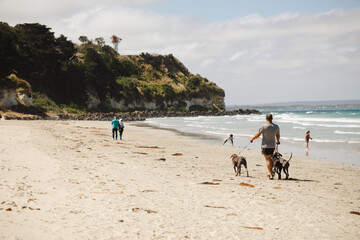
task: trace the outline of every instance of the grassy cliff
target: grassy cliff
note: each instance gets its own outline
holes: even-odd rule
[[[189,108],[224,108],[224,91],[214,83],[198,75],[193,74],[177,59],[172,54],[162,55],[144,53],[128,56],[120,55],[98,38],[95,43],[83,36],[81,45],[76,45],[62,35],[56,38],[47,26],[39,24],[19,24],[12,28],[6,23],[0,22],[0,63],[1,67],[0,76],[0,83],[2,87],[20,86],[18,79],[23,79],[28,85],[23,82],[19,90],[28,94],[33,94],[34,104],[39,107],[57,109],[61,106],[84,111],[92,110],[97,111],[109,111],[119,109],[146,109],[150,107],[157,109],[165,109],[169,108],[181,110],[189,110]],[[94,104],[90,104],[91,99]]]

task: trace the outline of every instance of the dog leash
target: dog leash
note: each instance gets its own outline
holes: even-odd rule
[[[244,149],[245,151],[245,148],[252,142],[249,142],[244,148],[243,147],[241,151],[240,149],[240,153],[239,151],[238,156]]]

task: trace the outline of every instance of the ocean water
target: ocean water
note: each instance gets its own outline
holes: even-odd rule
[[[309,147],[309,157],[319,159],[341,162],[348,164],[360,165],[360,107],[348,107],[341,108],[328,106],[324,107],[320,107],[277,109],[258,109],[264,114],[258,115],[213,116],[159,118],[149,119],[145,121],[149,126],[174,130],[180,133],[191,135],[209,142],[209,144],[221,144],[226,136],[231,133],[234,135],[234,147],[240,149],[246,146],[251,149],[260,149],[261,143],[261,137],[249,145],[249,141],[262,125],[266,123],[265,118],[265,114],[271,112],[274,118],[272,121],[280,126],[281,139],[279,149],[281,153],[287,154],[291,152],[296,155],[301,156],[305,156],[305,134],[307,130],[311,131],[311,136],[314,140],[310,140]]]

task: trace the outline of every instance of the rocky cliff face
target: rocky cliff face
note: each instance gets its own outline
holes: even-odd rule
[[[63,35],[56,37],[48,26],[37,23],[18,24],[14,28],[3,22],[0,22],[0,34],[6,44],[0,44],[1,60],[5,60],[0,66],[0,82],[1,98],[5,106],[13,106],[21,102],[19,109],[26,105],[32,105],[41,112],[62,111],[67,108],[71,111],[85,111],[90,108],[96,111],[129,110],[143,110],[150,109],[175,111],[220,109],[225,107],[224,100],[225,92],[213,82],[197,74],[193,74],[176,58],[172,54],[163,55],[144,53],[126,56],[120,55],[111,47],[106,45],[100,41],[84,41],[79,45],[70,41]],[[16,89],[16,94],[12,89]],[[32,93],[34,97],[32,102]]]
[[[33,104],[33,99],[31,95],[30,96],[27,94],[19,92],[15,89],[1,89],[0,92],[0,102],[5,106],[3,107],[9,108],[19,105],[19,103],[24,105],[27,106],[32,106]]]
[[[161,109],[165,109],[171,107],[182,107],[189,110],[192,106],[197,106],[208,109],[214,109],[214,105],[221,109],[225,108],[224,98],[225,94],[223,90],[214,83],[199,75],[195,75],[189,72],[187,68],[177,59],[171,55],[162,55],[142,53],[141,55],[119,56],[120,61],[127,61],[138,69],[138,75],[135,77],[122,78],[117,81],[120,85],[120,97],[112,97],[108,99],[111,106],[122,111],[126,111],[134,109],[152,110]],[[96,108],[101,102],[95,91],[88,91],[89,97],[87,103],[89,108]]]
[[[209,98],[211,99],[203,98],[199,98],[181,99],[184,101],[173,100],[175,101],[152,102],[154,101],[137,101],[135,100],[131,102],[126,102],[123,100],[118,101],[114,99],[109,99],[112,107],[121,111],[126,111],[134,109],[156,110],[162,108],[166,109],[172,106],[184,106],[187,110],[194,106],[200,106],[209,109],[213,109],[215,105],[221,108],[225,108],[224,99],[220,97],[216,98]],[[94,95],[89,98],[93,100],[89,101],[89,106],[94,106]]]
[[[5,78],[1,78],[0,81],[0,102],[4,107],[9,108],[19,105],[19,103],[26,106],[30,106],[33,105],[32,92],[32,90],[30,84],[24,80],[19,78],[14,74],[11,74],[11,75]]]
[[[106,88],[112,90],[104,94],[91,82],[86,85],[83,89],[86,94],[86,104],[87,109],[98,109],[102,105],[110,106],[114,110],[124,111],[139,110],[165,110],[172,107],[181,111],[188,110],[212,110],[225,109],[224,99],[225,95],[224,91],[214,83],[199,75],[190,73],[186,67],[177,59],[171,55],[146,54],[125,56],[116,55],[112,61],[117,61],[127,68],[132,70],[123,70],[125,76],[120,75],[113,83],[109,84]],[[32,106],[34,102],[32,95],[32,87],[26,80],[18,78],[15,74],[14,74],[0,80],[0,101],[4,107],[9,108],[19,105]],[[101,79],[102,75],[92,75],[93,82],[97,82],[97,79]],[[41,105],[41,102],[49,102],[48,100],[38,99],[37,106]],[[53,90],[54,95],[64,93],[61,91],[56,94]],[[81,54],[78,60],[81,63]]]
[[[0,89],[0,102],[7,108],[12,108],[10,107],[18,105],[17,96],[17,94],[16,89]]]

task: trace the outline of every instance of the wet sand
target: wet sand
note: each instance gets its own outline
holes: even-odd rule
[[[4,121],[0,122],[0,239],[274,239],[356,239],[360,237],[360,175],[360,167],[296,156],[291,161],[289,180],[267,180],[265,161],[259,150],[244,150],[241,155],[247,158],[250,176],[243,175],[236,178],[230,158],[231,154],[239,152],[240,148],[208,144],[187,136],[182,136],[171,131],[141,127],[127,123],[122,141],[112,139],[110,122],[79,121]]]

